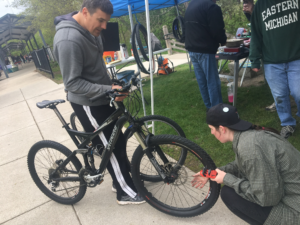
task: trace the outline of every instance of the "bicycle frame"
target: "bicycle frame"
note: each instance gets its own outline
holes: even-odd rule
[[[117,120],[109,140],[107,144],[103,149],[102,158],[99,168],[94,175],[98,175],[103,173],[106,168],[111,156],[116,142],[123,126],[127,121],[134,122],[134,118],[127,112],[123,102],[117,102],[113,101],[116,111],[105,120],[93,133],[89,132],[82,132],[71,129],[55,106],[52,108],[62,123],[67,132],[78,148],[77,150],[73,151],[71,155],[59,165],[52,174],[55,174],[59,170],[65,167],[76,154],[81,153],[83,156],[86,168],[91,169],[96,169],[91,167],[88,162],[87,157],[88,152],[93,157],[91,148],[93,147],[87,147],[88,144],[105,129],[108,125]],[[142,138],[138,132],[135,132],[134,134],[141,146],[146,150],[146,145],[144,141],[146,137]],[[60,178],[53,178],[50,174],[49,178],[55,181],[68,181],[66,180],[79,181],[81,178],[66,178],[68,177]],[[83,137],[84,141],[80,144],[76,137],[76,136]],[[72,173],[76,173],[78,172],[72,171],[68,171]],[[120,117],[123,113],[125,116]],[[91,162],[93,163],[93,158]],[[94,167],[94,165],[91,166]]]

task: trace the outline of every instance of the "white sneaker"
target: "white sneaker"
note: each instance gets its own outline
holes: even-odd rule
[[[140,195],[138,194],[133,198],[128,195],[124,196],[122,196],[120,200],[117,200],[117,203],[120,205],[137,204],[141,204],[146,202],[142,196],[138,196]]]
[[[269,106],[268,105],[265,109],[268,111],[272,112],[276,111],[276,107],[275,102]]]

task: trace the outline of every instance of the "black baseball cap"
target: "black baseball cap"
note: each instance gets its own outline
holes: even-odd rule
[[[227,127],[233,130],[240,131],[244,131],[249,129],[252,125],[252,124],[246,121],[240,119],[237,111],[236,107],[235,107],[231,105],[221,103],[209,109],[207,113],[207,124],[219,127],[220,125],[226,127]]]

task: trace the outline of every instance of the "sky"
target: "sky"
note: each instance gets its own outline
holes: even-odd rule
[[[6,7],[7,5],[12,4],[10,3],[14,1],[12,0],[0,0],[0,18],[8,13],[13,14],[17,14],[23,11],[24,10],[20,8]]]

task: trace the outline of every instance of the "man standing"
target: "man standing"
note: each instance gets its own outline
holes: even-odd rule
[[[276,104],[276,108],[280,119],[282,128],[281,135],[286,138],[292,135],[296,126],[296,121],[293,117],[291,112],[290,95],[292,95],[297,105],[298,111],[296,115],[300,117],[300,45],[300,41],[299,1],[290,0],[286,1],[268,0],[258,0],[254,9],[251,20],[251,28],[252,32],[251,39],[250,58],[252,62],[252,68],[256,73],[260,68],[260,59],[263,59],[266,79],[271,89],[272,94]]]
[[[59,64],[62,74],[65,87],[68,92],[68,99],[83,127],[86,132],[93,132],[116,110],[109,106],[109,100],[105,97],[93,103],[89,103],[89,99],[107,91],[121,87],[113,85],[111,80],[107,72],[105,64],[103,60],[103,49],[102,40],[100,36],[101,31],[105,29],[113,11],[113,6],[109,0],[84,0],[80,12],[75,12],[62,16],[56,17],[54,22],[56,26],[56,34],[54,38],[54,55]],[[122,205],[131,204],[139,204],[145,202],[137,193],[136,189],[130,176],[127,161],[125,136],[121,133],[118,139],[107,167],[112,177],[117,193],[117,202]],[[114,127],[115,123],[111,123],[97,138],[93,139],[94,146],[101,146],[106,145]],[[115,101],[122,101],[125,97],[117,97]]]
[[[225,45],[227,38],[225,32],[221,8],[215,4],[217,0],[192,0],[189,5],[186,11],[184,21],[185,19],[185,47],[189,52],[190,57],[193,64],[195,73],[203,100],[207,110],[216,105],[223,102],[221,92],[221,83],[219,77],[215,55],[220,44]]]
[[[254,4],[253,0],[243,0],[243,11],[245,15],[249,22],[251,21],[251,16],[254,8]]]

